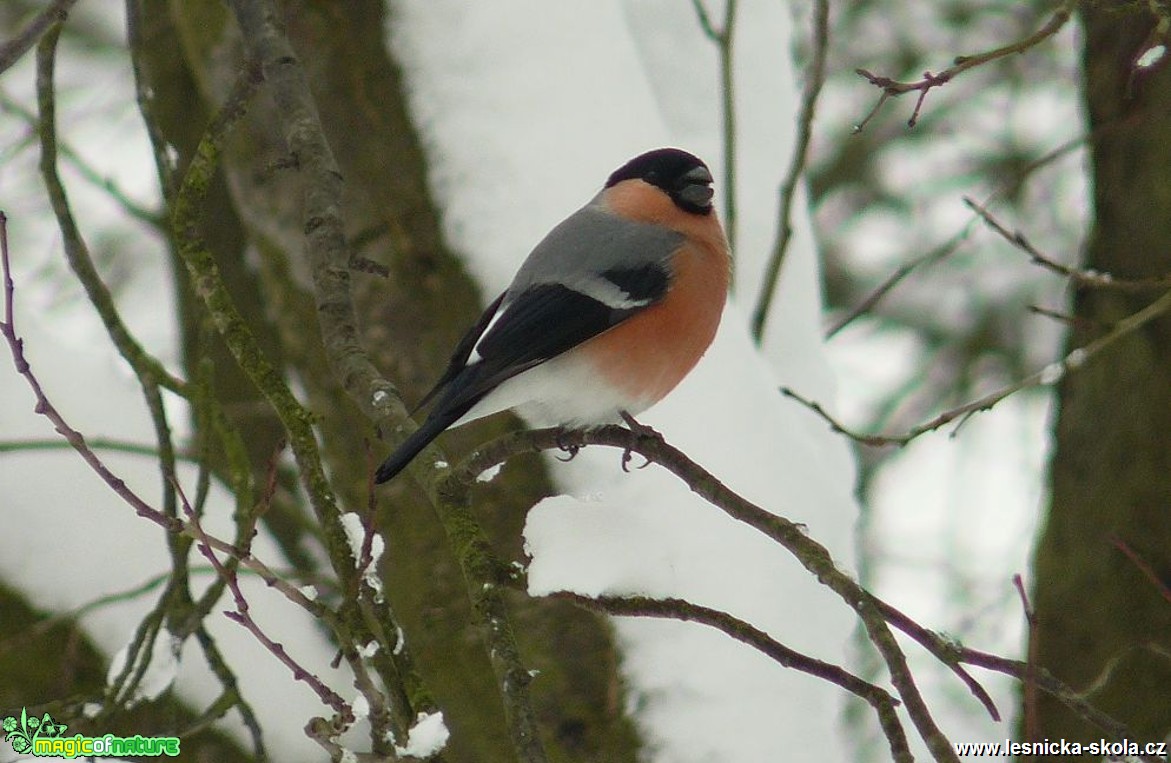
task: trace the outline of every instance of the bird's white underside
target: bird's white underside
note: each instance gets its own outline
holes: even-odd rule
[[[653,401],[632,397],[598,374],[587,359],[571,355],[556,357],[503,382],[457,421],[455,427],[503,410],[514,409],[532,426],[580,425],[614,423],[621,421],[619,410],[635,415],[647,409]]]

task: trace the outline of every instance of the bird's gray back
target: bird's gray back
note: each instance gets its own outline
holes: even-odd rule
[[[534,285],[557,282],[572,288],[595,280],[604,272],[618,270],[636,270],[651,264],[665,263],[684,240],[683,234],[660,226],[628,220],[606,209],[597,198],[556,226],[535,248],[518,272],[508,291],[506,301]]]

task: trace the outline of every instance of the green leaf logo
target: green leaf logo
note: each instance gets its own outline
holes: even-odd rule
[[[54,738],[62,735],[68,729],[66,725],[58,723],[46,712],[41,718],[34,716],[28,716],[26,707],[22,709],[19,719],[14,716],[4,717],[0,724],[7,740],[15,752],[22,753],[32,750],[34,741],[40,738]]]

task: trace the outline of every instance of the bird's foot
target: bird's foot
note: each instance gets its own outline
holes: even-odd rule
[[[629,429],[635,436],[635,440],[646,438],[663,442],[662,435],[651,427],[636,420],[633,415],[623,410],[619,414]],[[633,442],[624,449],[621,462],[623,471],[630,472],[629,464],[632,459]],[[645,462],[635,468],[642,469],[651,464],[651,459],[643,455]]]
[[[565,439],[566,430],[563,429],[556,434],[556,440],[559,450],[566,454],[565,457],[555,457],[562,462],[568,462],[574,459],[580,451],[582,446],[578,444],[568,442]]]

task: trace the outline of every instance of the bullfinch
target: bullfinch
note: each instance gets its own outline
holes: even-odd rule
[[[511,407],[534,425],[587,425],[613,422],[636,415],[662,399],[689,373],[713,341],[729,288],[730,260],[727,242],[713,205],[712,173],[699,158],[676,148],[662,148],[634,157],[610,175],[601,192],[556,227],[533,250],[506,291],[494,300],[456,347],[445,371],[418,407],[435,402],[424,422],[377,468],[376,482],[384,483],[402,471],[423,448],[445,430]]]

